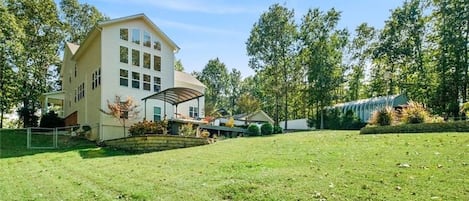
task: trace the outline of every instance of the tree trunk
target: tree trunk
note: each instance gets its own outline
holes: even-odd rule
[[[3,128],[3,121],[4,115],[4,111],[2,108],[0,111],[0,129]]]

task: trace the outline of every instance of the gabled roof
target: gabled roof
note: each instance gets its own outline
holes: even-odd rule
[[[161,38],[169,43],[172,47],[174,52],[178,52],[180,48],[176,45],[176,43],[169,38],[166,34],[143,13],[138,14],[114,19],[98,23],[88,34],[84,41],[80,45],[78,49],[72,58],[73,59],[77,56],[75,55],[80,55],[84,48],[86,49],[87,46],[91,43],[92,39],[96,37],[102,29],[104,27],[114,24],[123,22],[137,19],[141,19],[148,24],[151,28],[158,33]]]
[[[241,114],[233,115],[233,119],[238,120],[246,120],[246,118],[250,119],[251,121],[262,120],[260,119],[251,119],[252,117],[257,115],[260,114],[260,115],[265,117],[263,118],[270,123],[273,123],[274,121],[273,119],[262,110],[258,110],[258,111],[248,114],[244,113],[245,114]]]
[[[80,46],[76,44],[67,42],[66,44],[70,51],[71,51],[72,55],[74,55],[79,48]]]
[[[206,86],[193,76],[187,73],[179,71],[175,71],[174,75],[175,77],[175,81],[179,82],[183,82],[198,86],[200,86],[206,88]]]

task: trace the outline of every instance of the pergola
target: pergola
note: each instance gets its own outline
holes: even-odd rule
[[[141,99],[144,101],[145,112],[146,110],[146,104],[148,99],[152,99],[161,100],[165,102],[165,103],[169,103],[176,107],[176,114],[177,112],[177,108],[178,104],[186,102],[192,100],[197,99],[198,104],[198,108],[200,108],[200,105],[199,98],[205,95],[203,93],[196,90],[190,88],[180,87],[175,87],[173,88],[169,88],[162,91]],[[164,113],[166,116],[166,104],[164,104]],[[146,111],[145,113],[145,120],[146,118]]]

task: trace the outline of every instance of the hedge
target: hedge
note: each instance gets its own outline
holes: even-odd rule
[[[360,130],[360,134],[372,134],[395,133],[418,133],[441,132],[469,132],[469,122],[463,121],[459,121],[455,122],[432,123],[410,124],[405,124],[390,126],[377,126],[365,127]]]

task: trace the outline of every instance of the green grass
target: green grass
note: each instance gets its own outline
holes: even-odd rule
[[[344,131],[321,131],[296,133],[266,137],[240,138],[221,141],[210,145],[177,150],[140,154],[132,154],[101,148],[94,147],[90,144],[82,143],[80,147],[55,150],[25,150],[20,141],[10,140],[21,135],[5,132],[1,133],[0,186],[0,200],[325,200],[469,200],[469,133],[451,133],[399,135],[358,135],[358,132]],[[18,142],[15,147],[11,142]]]

